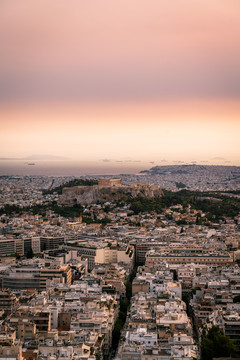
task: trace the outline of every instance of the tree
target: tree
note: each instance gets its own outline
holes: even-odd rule
[[[127,281],[126,284],[126,297],[128,300],[129,302],[132,296],[132,285],[131,281]]]
[[[236,352],[237,350],[236,346],[232,340],[228,337],[224,335],[223,330],[221,329],[217,326],[212,326],[212,329],[211,327],[207,333],[205,330],[203,331],[201,347],[201,360],[211,360],[215,357],[232,357],[236,356]]]
[[[240,295],[238,295],[233,298],[233,303],[240,303]]]

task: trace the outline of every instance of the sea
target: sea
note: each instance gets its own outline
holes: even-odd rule
[[[108,175],[131,174],[137,174],[143,170],[149,169],[153,166],[151,163],[147,162],[120,161],[116,162],[111,161],[93,162],[80,161],[44,160],[29,161],[23,160],[0,160],[0,175],[2,176],[6,175],[27,176],[81,176],[92,175],[90,176],[99,175]]]

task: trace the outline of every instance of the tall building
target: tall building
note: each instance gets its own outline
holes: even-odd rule
[[[0,257],[3,256],[8,256],[15,255],[16,251],[15,239],[0,239]]]
[[[10,269],[8,273],[3,275],[2,280],[3,285],[3,289],[21,290],[26,289],[33,289],[40,290],[40,268],[38,267],[34,267],[24,266],[22,267],[14,267]]]
[[[62,237],[40,237],[40,245],[41,251],[55,249],[59,248],[59,245],[63,243],[64,242],[64,238]]]

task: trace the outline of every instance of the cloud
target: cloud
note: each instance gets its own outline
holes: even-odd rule
[[[19,158],[21,157],[15,158],[0,158],[0,160],[67,160],[67,158],[62,156],[51,155],[47,154],[36,154],[34,155],[30,155],[25,157]]]
[[[139,163],[142,161],[140,160],[133,160],[129,159],[124,161],[127,163]]]
[[[221,157],[216,157],[212,158],[212,160],[227,160],[225,158]]]
[[[107,159],[102,159],[99,161],[106,162],[111,162],[113,160]]]

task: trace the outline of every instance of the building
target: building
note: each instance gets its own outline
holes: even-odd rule
[[[48,287],[49,281],[54,280],[60,283],[64,283],[71,286],[72,278],[72,272],[71,268],[67,265],[63,265],[53,264],[48,266],[44,266],[41,264],[31,265],[12,267],[6,273],[2,275],[2,283],[3,289],[21,290],[28,289],[35,289],[38,291],[44,291]]]
[[[234,340],[237,347],[239,356],[240,356],[240,314],[237,312],[233,312],[228,315],[223,316],[224,322],[224,331],[225,335],[229,337],[232,340]]]
[[[54,249],[58,249],[60,244],[61,245],[64,241],[64,238],[62,237],[40,237],[40,245],[41,251]]]
[[[25,238],[23,239],[24,245],[24,256],[28,257],[29,255],[30,253],[31,255],[32,249],[32,239],[30,238]]]
[[[113,179],[99,179],[98,181],[98,185],[101,186],[111,186],[109,187],[116,186],[121,186],[121,178],[117,178]]]
[[[18,345],[4,346],[0,345],[0,360],[21,360],[23,359],[22,354],[22,345]]]
[[[220,251],[216,250],[214,251],[199,249],[195,250],[195,249],[172,249],[170,250],[150,250],[146,255],[146,264],[150,265],[156,263],[157,261],[161,261],[166,262],[170,264],[192,264],[190,263],[209,265],[220,265],[224,266],[233,262],[233,260],[230,256],[226,251]]]
[[[15,255],[16,251],[16,246],[15,239],[0,239],[0,257],[5,256]]]
[[[31,252],[31,251],[36,254],[41,252],[40,251],[40,239],[39,237],[36,237],[32,238],[26,238],[0,239],[0,257],[5,256],[9,256],[18,254],[20,256],[24,256],[28,257],[28,256]],[[56,245],[54,244],[59,244],[59,237],[54,243],[54,240],[50,240],[49,238],[43,238],[42,243],[42,247],[45,248],[49,247],[52,248],[51,246]],[[56,238],[52,238],[50,239],[54,239]]]
[[[24,342],[25,341],[31,340],[35,339],[36,333],[36,325],[32,320],[28,319],[19,319],[17,327],[17,338]]]
[[[44,331],[46,332],[51,330],[51,321],[50,312],[44,311],[40,311],[42,312],[38,312],[34,317],[34,322],[36,326],[36,330],[39,331]]]
[[[11,312],[16,306],[18,302],[17,298],[16,298],[15,294],[13,294],[11,290],[7,289],[8,290],[4,290],[0,291],[0,310],[7,311],[7,312]]]
[[[60,266],[54,265],[50,265],[52,266],[41,268],[40,273],[40,290],[46,290],[48,280],[58,279],[60,283],[64,283],[68,285],[71,285],[72,279],[72,274],[71,269],[68,265]]]
[[[157,242],[151,242],[146,239],[145,241],[139,240],[138,242],[138,240],[131,242],[131,245],[133,245],[135,249],[135,261],[137,265],[144,265],[146,260],[146,254],[149,250],[154,248],[158,248],[160,244]]]
[[[32,250],[34,254],[39,254],[41,251],[40,241],[40,237],[33,237],[31,240]]]
[[[23,239],[15,239],[15,254],[16,254],[20,256],[26,255],[24,253],[24,243]]]
[[[21,267],[14,267],[10,268],[8,272],[2,276],[2,283],[3,289],[21,290],[28,289],[35,289],[39,291],[40,289],[40,269],[39,267],[23,266]]]

